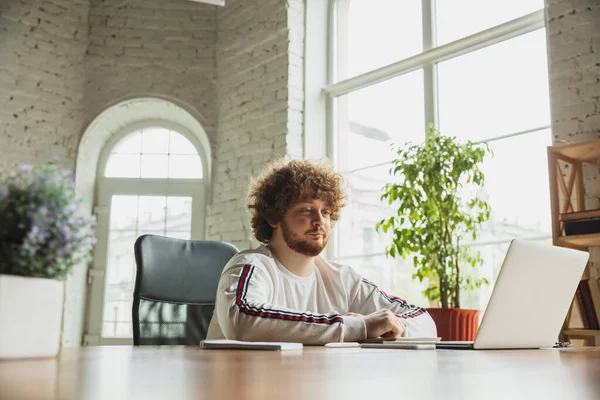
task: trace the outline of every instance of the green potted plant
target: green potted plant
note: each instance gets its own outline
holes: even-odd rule
[[[72,269],[88,260],[95,240],[93,216],[81,213],[70,172],[60,171],[55,165],[22,166],[14,170],[0,169],[0,359],[27,357],[53,357],[59,352],[64,292],[64,281]]]
[[[412,279],[428,280],[428,286],[422,293],[433,304],[441,307],[427,308],[438,327],[438,334],[445,340],[473,340],[478,326],[479,310],[460,310],[461,290],[477,288],[488,283],[487,279],[470,276],[463,271],[466,266],[475,267],[482,264],[480,254],[464,244],[477,238],[477,228],[490,217],[490,205],[468,190],[483,186],[485,176],[479,168],[487,154],[491,152],[486,144],[472,142],[460,143],[456,138],[441,136],[430,123],[425,140],[422,144],[398,147],[390,173],[396,180],[385,185],[382,196],[397,211],[395,215],[377,223],[376,230],[391,231],[392,241],[385,251],[388,256],[405,258],[412,255],[413,263],[416,269]]]

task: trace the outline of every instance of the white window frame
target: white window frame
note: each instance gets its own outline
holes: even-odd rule
[[[102,337],[102,331],[108,244],[110,216],[110,203],[113,195],[186,196],[192,197],[192,216],[191,239],[202,241],[205,237],[205,222],[207,197],[210,183],[208,160],[204,148],[196,136],[183,126],[174,122],[157,119],[150,119],[127,125],[109,139],[102,150],[98,164],[94,211],[97,217],[96,235],[97,241],[95,246],[93,260],[88,273],[88,310],[83,345],[133,345],[133,338],[108,338]],[[111,153],[119,142],[124,138],[134,132],[145,128],[161,128],[177,132],[190,141],[197,151],[202,163],[202,178],[198,179],[150,178],[121,178],[105,177],[105,170]]]
[[[337,120],[336,99],[351,92],[421,69],[424,71],[424,104],[425,124],[431,120],[438,127],[438,84],[436,70],[436,64],[525,34],[545,27],[545,15],[542,9],[437,47],[435,41],[435,0],[422,0],[423,52],[416,55],[359,75],[336,82],[337,60],[336,48],[337,36],[337,7],[342,3],[348,4],[348,0],[332,0],[329,12],[329,21],[330,31],[328,47],[330,53],[328,59],[328,75],[332,79],[321,91],[326,98],[327,120],[327,155],[337,169],[340,164],[336,154],[337,144]],[[338,261],[345,261],[362,257],[386,255],[384,252],[374,252],[370,254],[352,254],[335,256],[339,245],[337,234],[332,237],[328,249],[328,255]],[[550,124],[529,129],[505,134],[480,141],[488,143],[543,130],[550,129]],[[496,244],[509,243],[503,240],[479,241],[469,244],[475,247]],[[391,165],[390,161],[339,172],[346,174],[382,165]],[[551,234],[540,236],[540,235],[523,238],[531,240],[542,240],[551,239]]]

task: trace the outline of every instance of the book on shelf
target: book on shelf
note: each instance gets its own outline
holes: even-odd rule
[[[590,234],[600,233],[600,218],[591,218],[589,219],[567,221],[563,221],[564,227],[565,236],[581,235]]]

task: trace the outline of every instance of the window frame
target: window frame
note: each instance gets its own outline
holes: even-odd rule
[[[348,7],[352,0],[334,0],[329,15],[330,33],[328,47],[330,52],[328,65],[330,81],[321,91],[327,100],[327,155],[337,170],[339,163],[337,152],[338,132],[337,126],[338,110],[338,99],[343,99],[344,95],[419,69],[423,69],[424,87],[424,126],[429,121],[433,121],[435,126],[439,126],[439,113],[437,63],[442,62],[546,27],[544,9],[536,11],[440,46],[436,46],[435,23],[436,19],[435,0],[422,0],[423,52],[419,54],[353,77],[338,81],[336,76],[338,59],[337,38],[339,21],[337,20],[339,7]],[[376,252],[338,255],[339,240],[337,232],[331,238],[327,251],[329,257],[339,262],[360,257],[385,255],[385,252]],[[550,129],[551,125],[544,125],[516,132],[508,132],[502,135],[479,141],[490,142]],[[359,168],[339,171],[342,175],[377,166],[390,165],[390,161]],[[508,243],[504,240],[492,240],[490,241],[477,241],[471,245],[475,247],[497,244]],[[537,235],[525,239],[542,240],[551,239],[551,232],[546,235]]]
[[[111,199],[113,195],[186,196],[192,197],[192,209],[191,240],[205,240],[206,206],[210,187],[208,161],[204,148],[200,142],[187,128],[174,122],[157,119],[147,119],[123,127],[104,144],[97,166],[97,178],[94,199],[94,213],[97,217],[96,237],[97,241],[94,249],[92,263],[88,272],[88,310],[86,320],[86,333],[84,337],[84,345],[133,345],[133,338],[103,337],[102,333],[105,299],[106,271],[107,265]],[[106,177],[105,172],[110,155],[120,141],[132,133],[145,128],[161,128],[177,132],[190,141],[201,159],[202,167],[202,178],[187,179],[183,178],[136,178]]]

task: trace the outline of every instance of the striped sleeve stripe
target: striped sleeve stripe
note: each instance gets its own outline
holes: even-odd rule
[[[379,287],[372,282],[362,277],[362,281],[367,284],[371,286],[380,293],[391,303],[394,302],[400,303],[401,305],[411,307],[411,308],[416,306],[413,306],[415,305],[409,304],[404,300],[398,297],[393,296],[389,296],[386,292],[378,288]]]
[[[403,314],[396,314],[397,317],[404,319],[410,319],[426,313],[426,310],[420,307],[416,307],[416,309],[415,309]]]
[[[380,293],[391,303],[396,302],[411,309],[407,312],[402,314],[394,314],[400,318],[407,319],[414,318],[427,312],[426,310],[420,307],[418,307],[412,304],[409,304],[404,300],[398,297],[393,296],[389,296],[386,292],[380,289],[372,282],[362,277],[363,282],[371,286]]]
[[[340,314],[336,314],[329,316],[323,314],[301,313],[252,306],[247,303],[246,296],[250,280],[253,274],[255,267],[249,264],[244,266],[241,274],[236,294],[236,304],[241,312],[248,315],[257,316],[263,318],[268,318],[315,323],[330,325],[336,323],[343,323],[343,319]]]

